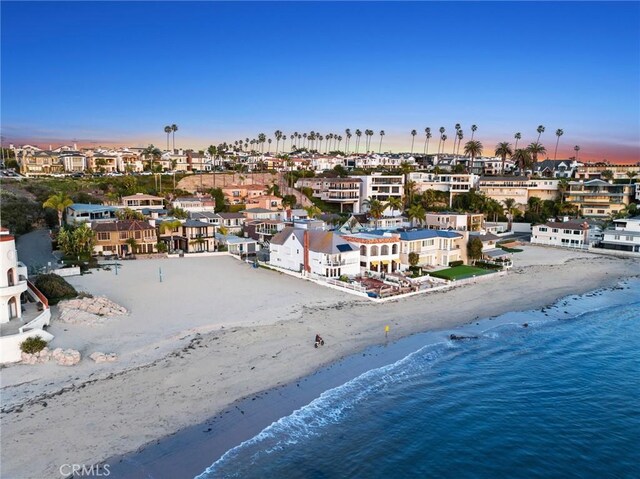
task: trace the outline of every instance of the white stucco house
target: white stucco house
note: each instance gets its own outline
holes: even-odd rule
[[[0,231],[0,253],[2,269],[0,280],[0,364],[20,361],[21,357],[20,344],[26,339],[33,336],[38,336],[47,341],[53,340],[53,335],[43,330],[50,322],[50,311],[46,297],[32,284],[27,279],[27,267],[18,261],[14,237],[4,227]]]

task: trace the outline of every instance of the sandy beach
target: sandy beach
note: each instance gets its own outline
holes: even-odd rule
[[[255,268],[229,257],[191,258],[124,262],[119,271],[102,271],[69,280],[78,289],[96,295],[103,295],[130,310],[129,315],[94,325],[52,323],[50,330],[56,337],[51,346],[79,349],[84,359],[76,367],[12,365],[0,371],[2,386],[1,477],[14,478],[60,477],[61,464],[93,464],[137,449],[190,426],[201,424],[240,400],[292,382],[334,362],[385,341],[384,325],[390,325],[390,342],[426,330],[446,329],[510,311],[536,309],[567,295],[614,285],[619,279],[639,274],[639,262],[557,249],[528,246],[514,256],[515,268],[504,276],[447,290],[379,304],[276,272]],[[94,364],[87,356],[95,351],[116,353],[120,359],[114,363]],[[319,350],[312,346],[316,332],[323,336],[327,344]],[[223,447],[230,448],[239,437],[230,435]],[[232,429],[232,421],[211,426]]]

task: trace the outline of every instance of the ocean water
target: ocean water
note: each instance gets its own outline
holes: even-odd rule
[[[371,370],[337,388],[327,391],[309,404],[267,427],[260,434],[227,452],[197,478],[329,478],[340,477],[389,478],[417,477],[488,478],[640,478],[640,280],[630,280],[617,288],[566,298],[541,311],[512,313],[455,332],[475,339],[450,341],[445,334],[437,341],[425,339],[425,346],[390,365]]]

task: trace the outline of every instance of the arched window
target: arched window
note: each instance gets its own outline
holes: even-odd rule
[[[371,256],[378,256],[378,246],[374,245],[373,247],[372,245],[370,252],[371,252]]]
[[[398,246],[397,244],[393,244],[392,247],[392,254],[394,255],[398,253]]]
[[[389,249],[388,245],[383,245],[381,248],[381,255],[388,255],[389,253]]]
[[[363,256],[367,256],[367,249],[365,245],[362,245],[360,248],[360,254]]]
[[[14,278],[14,270],[15,269],[11,268],[7,271],[7,280],[8,286],[14,286],[15,283]]]

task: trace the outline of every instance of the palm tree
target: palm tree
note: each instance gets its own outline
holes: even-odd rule
[[[274,137],[276,138],[276,150],[275,154],[277,155],[279,147],[279,141],[280,141],[282,137],[282,133],[280,130],[276,130],[274,133]],[[269,143],[271,143],[271,140],[269,140]]]
[[[359,151],[359,145],[361,134],[362,136],[362,131],[358,129],[356,129],[355,133],[357,138],[356,139],[356,155]]]
[[[407,205],[413,203],[413,199],[417,185],[415,181],[411,180],[407,180],[405,184],[405,197],[407,201]]]
[[[178,131],[178,125],[174,124],[171,125],[172,135],[172,143],[173,149],[175,152],[175,132]]]
[[[348,127],[346,130],[345,128],[345,136],[346,140],[345,149],[347,154],[348,154],[349,146],[349,140],[351,137],[352,136],[351,131]]]
[[[513,154],[510,143],[506,142],[501,142],[496,145],[495,151],[495,155],[502,157],[501,169],[501,173],[504,174],[506,160],[507,156],[511,157]]]
[[[564,178],[560,179],[557,186],[560,198],[560,203],[563,203],[564,199],[564,193],[569,190],[569,183],[568,179]]]
[[[145,157],[145,158],[150,156],[151,157],[150,164],[150,170],[153,171],[153,160],[156,159],[156,160],[160,158],[162,153],[159,149],[152,144],[151,144],[146,148],[142,152]]]
[[[518,164],[520,175],[524,175],[525,169],[530,165],[531,161],[531,155],[528,149],[515,149],[512,159]]]
[[[516,140],[514,148],[514,150],[517,150],[517,146],[518,142],[522,137],[521,133],[520,132],[516,132],[514,136],[515,141]]]
[[[508,229],[510,232],[512,228],[513,216],[517,211],[515,207],[516,201],[512,198],[508,198],[504,200],[505,210],[506,213],[508,217]]]
[[[444,154],[445,143],[447,139],[447,135],[443,134],[441,138],[442,140],[442,153]]]
[[[317,206],[313,205],[304,208],[307,213],[308,217],[313,219],[314,218],[321,214],[323,212]]]
[[[536,142],[537,143],[539,143],[540,138],[541,134],[545,131],[545,127],[543,125],[539,125],[536,130],[538,133],[538,138]]]
[[[380,138],[379,149],[379,153],[381,153],[381,148],[383,137],[385,136],[385,132],[386,131],[382,130],[379,132]]]
[[[392,213],[396,210],[401,211],[403,207],[403,205],[402,198],[398,197],[389,197],[388,201],[386,206],[391,209]]]
[[[164,233],[168,230],[171,232],[170,237],[170,247],[169,249],[171,252],[174,251],[174,231],[183,224],[177,219],[173,219],[175,220],[163,221],[160,225],[160,233]]]
[[[134,237],[130,237],[125,240],[125,243],[129,246],[131,254],[135,257],[136,250],[138,246],[138,243]]]
[[[268,145],[268,150],[270,153],[271,142],[272,144],[272,140],[270,137],[267,141]],[[277,153],[277,150],[276,151]]]
[[[407,211],[407,216],[413,226],[415,220],[417,220],[418,224],[423,224],[426,219],[426,212],[422,205],[418,203],[411,205]]]
[[[560,138],[563,134],[564,133],[562,129],[557,129],[555,133],[557,137],[556,148],[555,146],[554,156],[554,160],[556,160],[559,141]]]
[[[287,135],[282,135],[283,145],[283,151],[286,147],[286,145]]]
[[[428,153],[428,144],[429,140],[432,136],[430,127],[426,127],[425,130],[425,140],[424,151],[425,157]]]
[[[613,171],[607,169],[601,172],[601,177],[608,181],[609,181],[613,180],[614,176],[614,175]]]
[[[456,154],[457,155],[459,155],[459,151],[461,142],[464,136],[463,134],[463,130],[461,129],[457,131],[458,146]]]
[[[164,131],[167,135],[167,151],[169,151],[169,135],[170,135],[172,131],[172,127],[169,125],[168,125],[164,127]]]
[[[62,223],[63,213],[65,209],[73,204],[73,200],[64,193],[61,192],[50,196],[48,198],[43,204],[43,208],[49,208],[57,210],[59,223],[59,227],[62,227]]]
[[[579,145],[575,145],[574,147],[575,155],[575,160],[578,161],[578,154],[580,150],[581,149]]]
[[[264,151],[264,144],[266,141],[266,134],[262,133],[261,132],[258,136],[258,143],[262,145],[261,149],[261,153],[265,152]]]
[[[417,134],[417,132],[414,128],[410,133],[412,137],[412,143],[411,150],[411,154],[413,154],[413,150],[414,146],[415,137]]]
[[[339,152],[340,150],[340,144],[343,138],[340,134],[338,137],[337,135],[337,148]]]
[[[440,139],[438,147],[438,156],[440,153],[440,147],[443,134],[444,136],[445,129],[444,127],[440,127],[439,129],[440,135]]]
[[[473,124],[471,127],[472,135],[471,140],[472,142],[474,138],[475,130],[476,132],[478,128],[477,125]]]
[[[461,125],[458,123],[456,123],[454,128],[455,128],[456,133],[454,136],[454,141],[453,150],[452,150],[455,154],[456,148],[456,141],[458,137],[458,134],[461,129]]]
[[[546,148],[541,144],[537,142],[533,143],[531,143],[527,148],[529,152],[531,155],[533,163],[533,167],[532,170],[535,170],[535,167],[537,163],[537,159],[539,154],[546,154]]]
[[[634,177],[637,176],[637,172],[633,171],[628,171],[626,174],[629,179],[629,184],[631,184]]]
[[[303,149],[305,146],[308,135],[306,132],[302,134],[303,140]]]
[[[383,217],[386,207],[387,206],[380,201],[376,199],[367,199],[363,204],[369,206],[369,212],[370,216],[376,220],[376,228],[378,225],[377,220]]]

